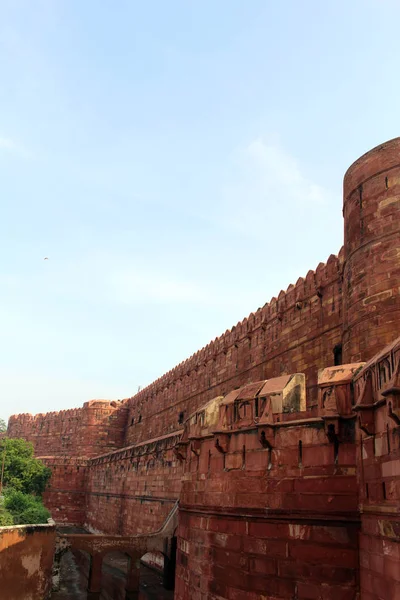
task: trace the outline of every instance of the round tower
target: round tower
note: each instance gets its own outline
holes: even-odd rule
[[[369,151],[351,165],[344,177],[344,261],[343,284],[343,362],[367,361],[400,334],[400,138],[396,138]]]

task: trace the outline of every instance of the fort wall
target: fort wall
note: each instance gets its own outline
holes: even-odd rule
[[[53,519],[58,523],[78,525],[83,526],[86,516],[86,498],[88,467],[88,460],[79,458],[53,456],[41,459],[52,470],[52,475],[43,497],[44,503],[51,511]]]
[[[182,434],[181,430],[173,434],[138,445],[125,448],[90,460],[86,489],[86,516],[85,525],[89,530],[122,535],[151,532],[160,528],[180,494],[181,487],[182,467],[174,453],[174,448]]]
[[[176,598],[180,600],[211,594],[223,598],[259,597],[263,594],[268,597],[290,600],[294,598],[318,598],[322,588],[326,599],[354,600],[358,584],[358,531],[359,525],[354,417],[348,420],[352,405],[351,382],[354,373],[363,366],[357,364],[330,371],[321,378],[319,415],[313,418],[308,411],[295,412],[298,405],[292,395],[286,412],[282,412],[282,378],[275,382],[273,394],[265,388],[272,382],[259,382],[214,401],[215,411],[210,405],[191,418],[180,445],[185,460],[178,535],[178,565]],[[329,434],[332,419],[336,421],[336,438]],[[220,417],[216,425],[211,422],[219,408]]]

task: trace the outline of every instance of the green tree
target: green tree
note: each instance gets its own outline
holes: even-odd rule
[[[11,515],[13,524],[27,524],[46,523],[50,517],[50,513],[43,505],[40,497],[29,494],[25,494],[22,492],[8,487],[5,492],[4,504],[4,508],[7,514]]]
[[[0,464],[4,463],[4,467],[3,486],[12,488],[23,493],[41,496],[45,489],[51,475],[51,471],[39,460],[34,457],[33,444],[22,439],[5,438],[0,440]]]
[[[4,420],[0,418],[0,433],[2,433],[6,431],[7,429],[7,425],[5,421],[6,420]]]
[[[13,525],[14,523],[13,515],[7,510],[3,507],[5,506],[0,506],[0,527]]]

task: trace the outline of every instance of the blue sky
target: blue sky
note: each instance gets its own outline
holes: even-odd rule
[[[128,397],[236,323],[339,250],[342,243],[341,191],[343,174],[352,161],[372,147],[399,134],[400,96],[398,29],[400,5],[396,0],[302,0],[172,0],[107,2],[103,0],[0,0],[0,417],[19,412],[42,412],[78,406],[88,399]]]

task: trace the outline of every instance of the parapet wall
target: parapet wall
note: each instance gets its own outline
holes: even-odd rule
[[[52,570],[56,533],[54,525],[25,525],[6,527],[0,527],[0,595],[2,600],[46,600],[50,595],[52,583]]]
[[[205,401],[251,381],[255,381],[295,372],[305,373],[307,380],[307,402],[310,409],[315,408],[317,400],[317,372],[320,368],[334,363],[334,348],[340,344],[342,329],[342,287],[343,251],[337,256],[331,255],[326,264],[320,263],[315,271],[309,271],[305,279],[301,278],[271,301],[201,350],[137,394],[127,402],[130,408],[125,444],[134,444],[175,431],[181,427],[182,421]]]

